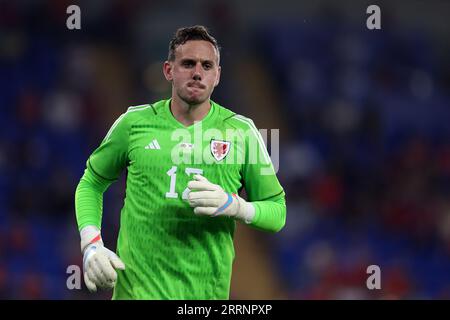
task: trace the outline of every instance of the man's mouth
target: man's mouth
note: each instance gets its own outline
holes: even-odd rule
[[[198,88],[201,89],[205,89],[205,85],[201,84],[202,83],[192,82],[194,83],[190,83],[189,82],[188,87]]]

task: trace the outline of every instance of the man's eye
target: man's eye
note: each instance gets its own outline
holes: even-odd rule
[[[207,70],[212,68],[212,65],[208,63],[207,63],[203,65],[205,67],[203,68]]]
[[[193,63],[189,61],[185,61],[184,63],[183,61],[183,66],[188,67],[194,66],[193,65]]]

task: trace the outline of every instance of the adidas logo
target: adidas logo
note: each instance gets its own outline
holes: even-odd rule
[[[145,145],[145,149],[159,149],[157,150],[161,149],[161,148],[157,140],[155,139],[153,139],[146,147]]]

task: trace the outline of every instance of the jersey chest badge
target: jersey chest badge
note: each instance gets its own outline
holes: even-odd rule
[[[210,145],[210,149],[213,156],[217,161],[220,161],[224,159],[228,154],[230,150],[230,148],[231,142],[227,141],[217,140],[212,139]]]

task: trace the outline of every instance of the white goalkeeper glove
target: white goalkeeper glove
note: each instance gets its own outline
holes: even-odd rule
[[[81,248],[83,255],[83,262],[84,280],[89,291],[94,292],[98,289],[111,289],[114,287],[117,276],[115,269],[123,270],[125,269],[125,265],[115,253],[104,247],[103,242],[101,238],[100,231],[97,227],[91,226],[87,226],[80,231],[81,241]]]
[[[212,183],[204,177],[200,175],[194,175],[194,180],[188,183],[188,188],[191,190],[188,195],[188,201],[191,207],[194,207],[194,213],[198,215],[205,215],[214,217],[220,215],[227,216],[241,220],[249,224],[253,219],[255,212],[254,206],[251,203],[247,202],[236,194],[231,194],[224,191],[221,186]]]

